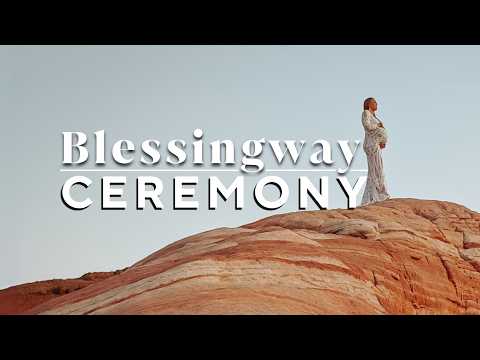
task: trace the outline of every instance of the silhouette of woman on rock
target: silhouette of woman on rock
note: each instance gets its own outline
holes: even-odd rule
[[[377,101],[373,98],[367,98],[364,102],[364,109],[362,115],[362,122],[365,132],[363,148],[366,154],[368,163],[368,174],[367,181],[361,204],[366,205],[376,202],[385,200],[390,198],[385,182],[385,177],[383,169],[383,162],[381,152],[385,147],[388,139],[387,134],[382,121],[377,118],[375,114],[377,107]]]

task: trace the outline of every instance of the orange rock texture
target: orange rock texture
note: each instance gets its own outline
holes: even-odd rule
[[[14,286],[0,291],[0,315],[8,314],[13,315],[23,313],[37,305],[45,302],[51,299],[76,291],[94,283],[108,278],[121,272],[120,270],[115,272],[102,272],[88,273],[77,279],[58,279],[42,281]]]
[[[351,210],[305,211],[272,216],[238,228],[222,228],[209,231],[180,240],[154,253],[120,273],[92,283],[80,289],[57,296],[45,297],[43,302],[28,308],[22,307],[21,302],[25,295],[19,295],[18,300],[11,294],[20,293],[33,284],[23,285],[0,291],[0,303],[4,311],[33,314],[480,314],[480,215],[462,206],[447,202],[410,199],[393,199],[383,202]],[[17,301],[22,311],[15,311]]]

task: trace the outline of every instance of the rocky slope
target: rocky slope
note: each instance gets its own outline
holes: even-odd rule
[[[69,293],[54,297],[24,312],[34,314],[480,314],[480,215],[462,206],[446,202],[409,199],[394,199],[352,210],[338,210],[299,212],[272,216],[238,228],[222,228],[195,235],[176,242],[156,252],[122,272]],[[5,310],[5,293],[19,287],[0,291],[0,302]],[[10,297],[7,302],[13,302],[15,297]]]
[[[76,279],[58,279],[42,281],[14,286],[0,291],[0,315],[5,314],[21,314],[40,304],[57,297],[79,290],[96,282],[104,280],[114,275],[121,273],[121,270],[113,272],[100,272],[88,273]]]

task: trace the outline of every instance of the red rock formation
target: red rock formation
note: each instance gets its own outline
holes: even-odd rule
[[[447,202],[406,199],[393,199],[380,203],[351,210],[310,211],[277,215],[237,228],[222,228],[195,235],[176,242],[158,251],[119,274],[71,293],[56,297],[31,309],[26,313],[63,314],[426,314],[480,314],[480,215],[462,206]]]
[[[44,303],[49,300],[81,289],[98,281],[104,280],[122,271],[116,271],[114,272],[100,272],[88,273],[77,279],[57,279],[24,284],[18,286],[14,286],[0,291],[0,314],[21,314],[39,304]]]

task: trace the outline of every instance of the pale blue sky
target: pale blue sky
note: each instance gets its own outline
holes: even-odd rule
[[[99,211],[99,174],[92,174],[92,199],[97,202],[87,210],[74,212],[64,207],[59,198],[60,187],[71,174],[59,173],[62,157],[62,131],[84,131],[90,135],[97,130],[106,129],[107,142],[127,138],[136,142],[153,137],[163,142],[176,138],[192,141],[192,131],[198,127],[205,131],[205,140],[234,139],[238,144],[250,138],[314,140],[363,139],[360,117],[364,97],[375,96],[379,104],[379,114],[389,131],[390,142],[384,156],[386,176],[392,196],[454,201],[475,210],[480,210],[477,185],[480,174],[477,154],[480,113],[478,98],[480,91],[480,47],[476,46],[32,46],[0,47],[0,114],[3,126],[1,137],[4,150],[1,193],[2,244],[0,254],[0,288],[24,282],[53,278],[77,277],[88,271],[107,271],[125,267],[173,241],[194,233],[221,226],[237,226],[267,215],[295,210],[297,204],[293,198],[285,207],[273,212],[266,212],[255,205],[248,190],[244,211],[234,211],[232,202],[213,212],[206,209],[207,174],[201,176],[197,189],[202,208],[198,211],[171,211],[171,174],[160,174],[166,185],[165,210],[136,211],[134,204],[134,174],[128,175],[127,198],[130,205],[127,211]],[[345,207],[345,200],[332,176],[330,207]],[[367,168],[363,151],[354,164],[354,168]],[[283,176],[294,189],[298,173]],[[256,177],[248,177],[247,188],[252,185]],[[221,176],[227,183],[235,174]]]

